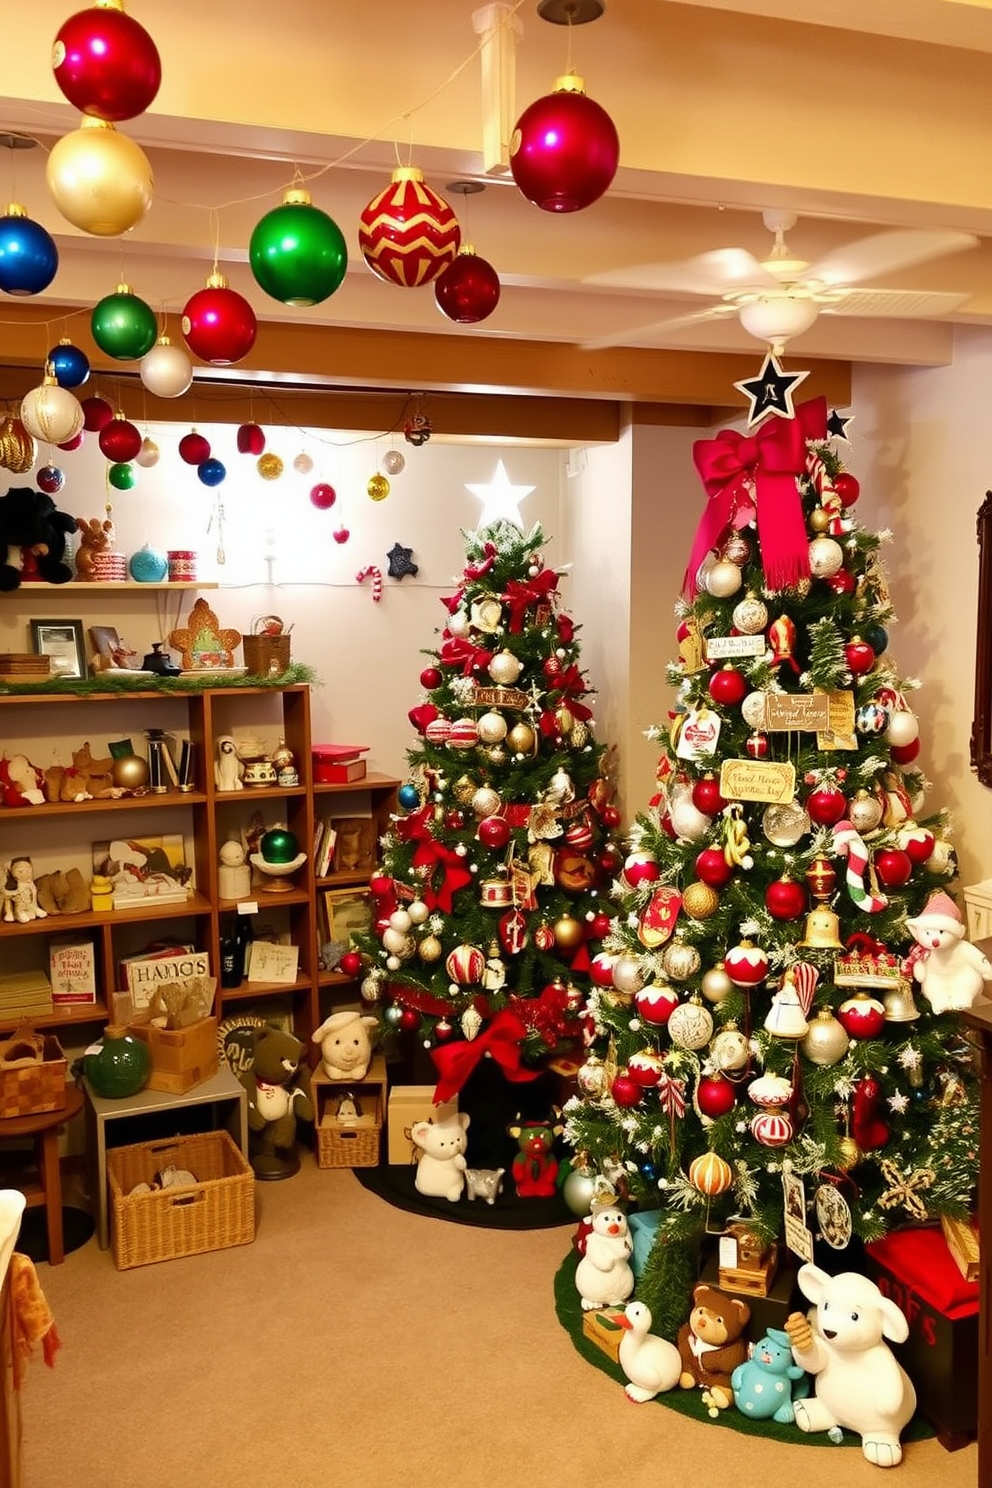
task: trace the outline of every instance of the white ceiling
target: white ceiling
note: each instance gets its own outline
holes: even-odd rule
[[[211,268],[215,234],[221,266],[264,320],[572,343],[617,337],[629,345],[736,351],[756,348],[733,318],[640,338],[635,330],[702,304],[678,296],[588,286],[588,275],[739,245],[762,257],[770,244],[760,209],[783,206],[801,214],[787,240],[807,260],[870,232],[901,225],[964,229],[983,238],[978,248],[871,282],[887,288],[951,292],[971,298],[943,321],[844,319],[824,316],[790,347],[790,355],[932,364],[950,357],[950,320],[992,324],[992,0],[631,0],[610,0],[596,23],[568,28],[542,21],[535,0],[500,7],[519,23],[513,119],[572,63],[619,128],[622,164],[607,196],[583,212],[555,216],[526,203],[506,173],[487,174],[481,148],[486,105],[472,0],[284,0],[276,7],[229,0],[128,0],[128,11],[155,37],[163,62],[163,85],[150,113],[119,126],[144,146],[155,169],[155,201],[146,219],[123,241],[87,237],[61,219],[44,185],[45,149],[0,154],[1,191],[45,224],[59,242],[60,271],[44,298],[53,305],[89,306],[123,277],[155,308],[177,313]],[[437,311],[431,289],[405,290],[381,283],[364,265],[356,243],[358,214],[398,162],[418,164],[436,190],[466,177],[487,182],[484,193],[452,198],[467,238],[498,270],[504,289],[497,312],[476,328],[456,328]],[[321,306],[296,311],[268,299],[250,277],[245,252],[253,226],[281,197],[297,169],[310,179],[314,202],[335,217],[349,242],[350,266],[344,286]],[[50,66],[51,40],[73,7],[69,0],[40,0],[19,10],[16,40],[0,59],[0,128],[34,135],[45,147],[80,122],[57,88]],[[598,352],[576,351],[587,362],[590,387],[600,387]]]

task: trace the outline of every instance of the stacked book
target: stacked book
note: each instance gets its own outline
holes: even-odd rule
[[[39,655],[32,653],[0,653],[0,681],[17,683],[43,681],[51,675],[51,658],[45,655]]]
[[[51,1015],[53,1010],[51,981],[42,970],[8,973],[0,976],[0,1019],[5,1023],[16,1021],[31,1021],[42,1016]]]

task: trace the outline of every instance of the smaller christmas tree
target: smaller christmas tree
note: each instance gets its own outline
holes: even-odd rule
[[[512,1084],[521,1084],[580,1047],[590,961],[610,926],[611,908],[601,895],[622,862],[613,834],[619,823],[601,745],[594,739],[589,685],[579,663],[577,628],[562,606],[558,571],[545,565],[540,526],[526,535],[504,520],[467,535],[467,562],[455,593],[443,601],[448,615],[439,642],[419,678],[425,694],[409,715],[420,736],[408,752],[410,774],[398,792],[401,810],[382,844],[382,869],[373,879],[374,931],[362,944],[372,965],[363,982],[363,998],[381,1009],[386,1030],[416,1031],[438,1070],[437,1100],[456,1094],[486,1054]]]

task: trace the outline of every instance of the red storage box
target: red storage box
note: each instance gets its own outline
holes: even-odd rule
[[[369,746],[321,744],[313,744],[312,750],[313,782],[317,784],[346,783],[363,779],[366,774],[366,763],[362,756],[368,752]]]

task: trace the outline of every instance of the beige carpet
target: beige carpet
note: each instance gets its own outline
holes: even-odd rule
[[[634,1407],[616,1382],[581,1359],[555,1317],[552,1279],[569,1245],[569,1228],[509,1233],[450,1224],[399,1211],[365,1190],[348,1170],[321,1171],[307,1158],[298,1177],[258,1188],[259,1228],[254,1244],[119,1273],[94,1239],[56,1268],[41,1263],[38,1274],[57,1318],[64,1345],[53,1370],[33,1358],[23,1390],[25,1488],[246,1488],[532,1488],[648,1488],[771,1482],[813,1488],[853,1488],[890,1482],[897,1488],[975,1488],[976,1447],[949,1455],[933,1439],[910,1445],[895,1480],[867,1464],[855,1448],[781,1446],[687,1420],[657,1402]]]

